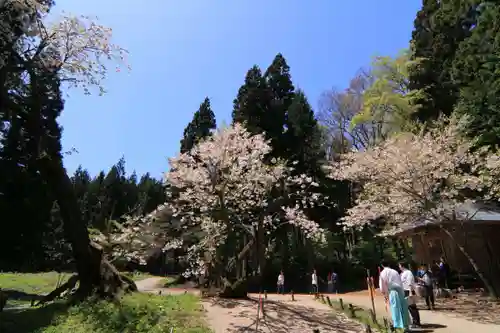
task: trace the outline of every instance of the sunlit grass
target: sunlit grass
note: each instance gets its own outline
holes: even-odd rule
[[[190,294],[170,296],[160,296],[149,294],[136,293],[124,296],[119,305],[108,301],[88,301],[76,306],[68,308],[64,303],[58,302],[42,308],[36,308],[17,311],[10,311],[0,314],[0,332],[5,333],[85,333],[89,332],[98,333],[137,333],[148,332],[155,333],[170,332],[171,327],[175,333],[207,333],[212,331],[206,325],[203,316],[203,312],[198,297]]]

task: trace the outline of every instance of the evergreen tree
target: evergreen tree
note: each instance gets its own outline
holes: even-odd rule
[[[265,124],[266,132],[271,140],[272,145],[275,151],[275,156],[283,156],[286,152],[286,136],[284,136],[284,130],[287,125],[287,114],[292,103],[295,97],[294,93],[295,89],[291,79],[290,68],[282,54],[278,53],[271,64],[265,72],[264,77],[269,93],[269,101],[268,112],[264,113],[265,118],[263,120]]]
[[[183,138],[180,143],[181,147],[180,151],[183,153],[190,151],[199,141],[205,138],[210,135],[212,130],[216,129],[216,122],[215,115],[211,108],[210,101],[207,96],[203,102],[195,113],[191,122],[187,126],[184,131]]]
[[[471,37],[461,43],[453,63],[453,73],[454,81],[458,86],[462,87],[457,112],[461,115],[469,115],[468,120],[465,125],[467,131],[470,136],[478,138],[478,145],[500,145],[500,38],[500,5],[489,1],[477,9],[480,14],[477,23],[471,33]]]
[[[266,132],[268,136],[266,126],[263,120],[268,109],[269,105],[269,97],[266,83],[259,67],[255,65],[247,72],[244,84],[240,87],[236,98],[233,102],[233,109],[232,116],[233,122],[244,123],[248,131],[255,134]]]
[[[316,174],[319,172],[320,160],[323,154],[320,140],[321,138],[321,131],[319,127],[312,108],[303,92],[300,90],[296,92],[292,102],[288,109],[288,114],[286,123],[287,131],[285,135],[287,146],[287,156],[289,161],[299,162],[296,167],[298,172],[308,174]]]
[[[450,115],[455,107],[459,94],[460,87],[452,79],[452,63],[460,43],[470,36],[472,28],[476,22],[476,6],[482,0],[469,0],[465,1],[457,0],[446,1],[430,0],[424,0],[422,9],[418,12],[414,24],[415,28],[412,34],[411,46],[412,50],[412,60],[417,60],[417,63],[409,73],[409,89],[421,91],[423,95],[416,99],[415,103],[420,106],[416,116],[421,122],[437,118],[440,114]]]

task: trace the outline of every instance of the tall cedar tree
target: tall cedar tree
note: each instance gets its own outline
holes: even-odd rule
[[[247,72],[244,84],[240,87],[236,98],[233,102],[233,107],[232,118],[234,122],[244,123],[248,131],[255,134],[266,132],[268,129],[264,121],[265,114],[268,111],[269,97],[266,84],[259,66],[254,66]]]
[[[265,113],[263,121],[266,123],[266,131],[274,149],[274,156],[279,157],[288,157],[286,136],[285,138],[284,131],[287,124],[288,112],[294,98],[294,92],[295,88],[291,80],[290,68],[282,54],[278,53],[273,60],[271,64],[265,72],[264,77],[270,98],[268,108],[268,112]]]
[[[409,72],[409,89],[414,90],[421,90],[425,95],[414,102],[420,106],[416,116],[417,120],[424,121],[435,119],[441,114],[450,115],[455,107],[459,94],[460,87],[452,80],[452,63],[460,43],[471,35],[471,28],[475,25],[476,15],[475,7],[482,0],[469,0],[465,1],[459,0],[442,1],[434,0],[424,0],[422,9],[418,12],[414,24],[411,42],[412,54],[412,60],[419,59],[418,64]]]
[[[287,153],[289,160],[298,162],[296,168],[298,172],[317,176],[320,171],[320,160],[322,157],[321,132],[314,114],[314,112],[305,95],[300,89],[295,94],[291,104],[288,109],[286,126],[287,130],[285,134],[287,145]]]
[[[237,97],[234,101],[233,115],[233,122],[245,123],[246,128],[253,133],[265,133],[267,139],[271,140],[271,145],[273,149],[271,155],[277,157],[286,157],[287,149],[284,134],[284,130],[286,126],[287,111],[291,104],[294,96],[294,86],[291,79],[290,68],[282,54],[278,53],[273,60],[263,76],[259,66],[254,66],[247,72],[244,84],[240,87]]]
[[[489,2],[478,9],[479,17],[476,25],[472,31],[471,37],[461,43],[453,63],[453,76],[457,85],[462,86],[457,112],[461,115],[465,114],[469,115],[469,120],[466,126],[469,135],[478,139],[478,145],[500,145],[500,139],[500,22],[500,4]]]
[[[190,151],[198,142],[203,139],[210,135],[211,131],[216,128],[216,122],[215,115],[211,108],[210,101],[208,97],[206,97],[203,102],[195,113],[192,120],[185,129],[183,134],[183,138],[180,143],[180,149],[181,153],[185,153]]]

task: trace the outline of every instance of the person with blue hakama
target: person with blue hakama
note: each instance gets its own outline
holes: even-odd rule
[[[383,262],[381,265],[383,269],[380,273],[379,282],[379,286],[382,293],[388,302],[389,303],[392,319],[393,327],[397,329],[402,329],[406,332],[409,332],[409,320],[408,305],[405,296],[402,282],[399,273],[395,270],[389,267],[387,263]]]

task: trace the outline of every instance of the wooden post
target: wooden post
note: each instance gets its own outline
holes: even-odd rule
[[[350,318],[355,318],[355,310],[352,304],[350,303],[348,304],[349,314]]]
[[[370,317],[373,323],[374,323],[378,322],[376,321],[376,317],[375,313],[371,308],[370,311]]]
[[[294,301],[295,301],[294,294],[293,290],[291,290],[291,300]]]
[[[329,306],[332,307],[333,306],[329,297],[330,296],[326,296],[326,299]]]
[[[321,300],[323,303],[327,303],[326,302],[325,298],[323,294],[321,294]]]
[[[366,271],[367,275],[367,279],[368,289],[372,306],[371,313],[370,313],[372,317],[373,322],[376,322],[376,318],[375,301],[374,302],[375,294],[375,288],[374,284],[373,277],[370,276],[370,272],[368,268]]]
[[[162,291],[160,289],[158,292],[158,295],[161,295],[162,293]]]
[[[265,301],[264,303],[264,298],[260,297],[260,307],[263,318],[265,315],[265,311],[264,307]]]
[[[268,294],[267,296],[267,290],[264,290],[264,299],[268,300],[267,299]]]
[[[345,308],[344,306],[343,299],[341,298],[339,298],[339,303],[342,310],[346,309]]]
[[[366,324],[365,327],[365,333],[372,333],[372,331],[370,325]]]
[[[392,333],[393,332],[393,328],[392,326],[387,319],[388,318],[383,318],[384,323],[384,327],[385,327],[388,333]]]

